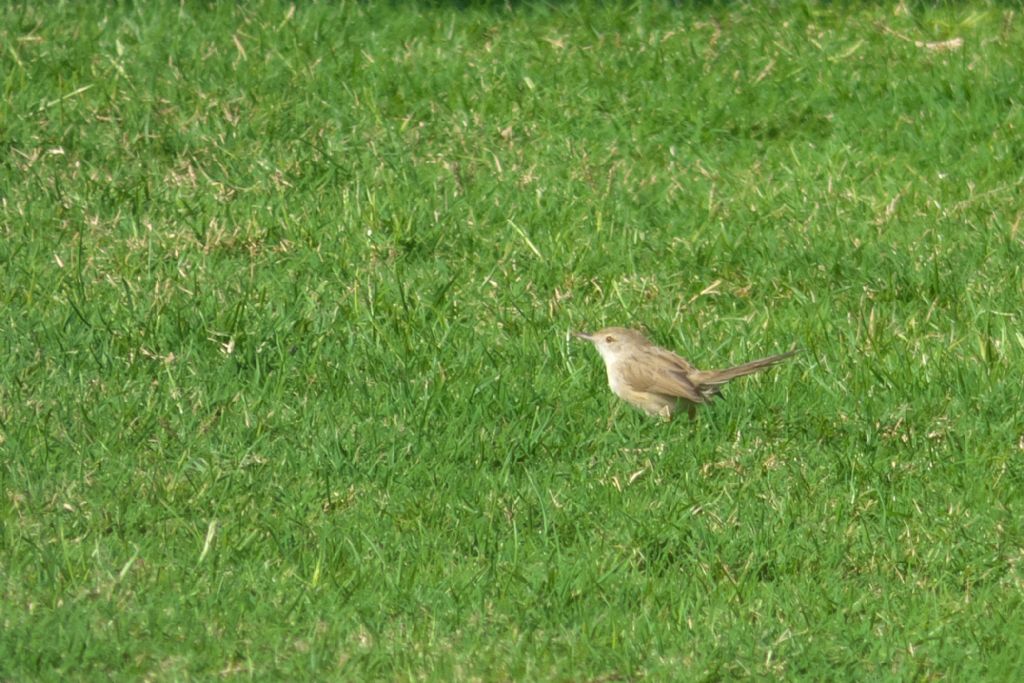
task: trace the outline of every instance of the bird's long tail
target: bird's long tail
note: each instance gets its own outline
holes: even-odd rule
[[[718,394],[720,386],[735,378],[755,373],[775,365],[795,355],[799,351],[793,350],[787,352],[763,358],[730,368],[717,370],[701,371],[693,374],[690,378],[697,386],[699,392],[709,398]]]

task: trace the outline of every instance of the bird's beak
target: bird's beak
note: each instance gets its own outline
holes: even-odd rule
[[[588,341],[593,341],[592,335],[588,333],[580,332],[574,332],[572,335],[580,339]]]

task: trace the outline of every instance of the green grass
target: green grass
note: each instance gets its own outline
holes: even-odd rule
[[[1014,4],[619,4],[487,7],[285,4],[74,3],[6,5],[0,11],[0,344],[0,680],[132,679],[448,680],[1017,679],[1024,673],[1024,390],[1024,95],[1024,18]],[[566,334],[609,324],[640,326],[702,367],[718,367],[800,345],[797,361],[734,385],[694,423],[650,420],[611,397],[597,353]]]

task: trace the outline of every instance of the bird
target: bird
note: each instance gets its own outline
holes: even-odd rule
[[[697,406],[708,403],[720,394],[722,385],[735,378],[751,374],[774,366],[799,352],[792,350],[725,369],[701,371],[696,368],[688,361],[670,350],[655,345],[638,331],[622,327],[608,327],[592,333],[576,332],[573,336],[592,343],[601,356],[606,366],[609,387],[615,395],[650,415],[669,420],[685,408],[691,419],[695,419]]]

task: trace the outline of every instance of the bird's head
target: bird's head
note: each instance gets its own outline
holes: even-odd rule
[[[573,334],[578,338],[591,342],[600,354],[606,363],[612,363],[638,349],[651,344],[641,333],[626,328],[618,327],[608,327],[592,333],[577,332]]]

